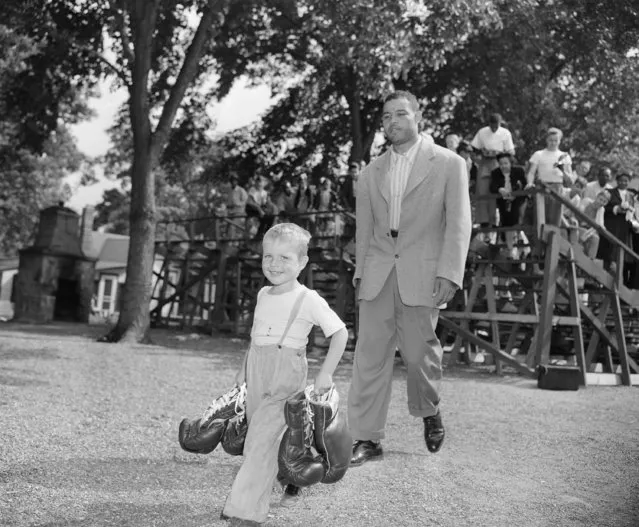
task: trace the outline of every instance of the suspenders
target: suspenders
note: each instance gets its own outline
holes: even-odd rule
[[[292,308],[287,325],[277,345],[280,349],[293,323],[298,315],[307,290],[304,287],[296,299],[296,300]]]

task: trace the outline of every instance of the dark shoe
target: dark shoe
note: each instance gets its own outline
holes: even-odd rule
[[[353,454],[350,463],[351,466],[359,466],[367,461],[380,460],[383,458],[383,451],[380,443],[369,440],[356,440],[353,446]]]
[[[282,498],[280,502],[280,506],[288,508],[293,506],[297,502],[298,502],[301,496],[301,490],[298,486],[291,484],[287,484]]]
[[[427,448],[431,453],[435,453],[439,451],[443,443],[445,435],[445,431],[439,410],[438,410],[436,415],[423,418],[424,424],[424,436]]]

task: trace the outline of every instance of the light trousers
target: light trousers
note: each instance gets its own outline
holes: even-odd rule
[[[267,520],[272,490],[278,470],[278,451],[286,426],[284,414],[284,407],[286,400],[306,387],[307,375],[307,361],[304,349],[297,349],[285,347],[280,348],[276,345],[261,346],[251,345],[247,358],[247,419],[249,425],[243,453],[244,460],[234,481],[223,511],[226,516],[262,522]]]
[[[353,438],[357,440],[379,440],[383,438],[391,395],[395,351],[398,346],[407,369],[407,392],[409,413],[416,417],[428,417],[436,414],[440,398],[439,393],[442,376],[442,361],[443,351],[435,332],[439,313],[439,309],[422,306],[407,306],[401,300],[395,268],[393,269],[378,296],[370,301],[361,300],[359,308],[359,329],[354,360],[352,381],[348,398],[348,409],[349,425]]]

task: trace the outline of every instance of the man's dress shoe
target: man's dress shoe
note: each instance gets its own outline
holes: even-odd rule
[[[383,451],[380,443],[368,440],[357,440],[353,446],[353,454],[350,463],[352,465],[358,466],[368,461],[382,459],[383,455]]]
[[[427,448],[431,453],[435,453],[439,451],[443,443],[445,435],[445,430],[442,421],[440,412],[438,411],[436,415],[423,418],[424,424],[424,436]]]

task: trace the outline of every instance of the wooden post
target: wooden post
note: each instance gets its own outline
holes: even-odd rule
[[[569,285],[569,291],[568,289],[571,316],[580,317],[581,312],[580,310],[578,293],[576,269],[575,266],[573,250],[570,248],[569,255],[568,271]],[[581,385],[586,386],[587,371],[584,350],[584,346],[582,328],[581,324],[573,326],[573,334],[576,358],[577,363],[580,369],[581,375]]]
[[[624,252],[623,248],[619,247],[617,262],[617,271],[615,279],[615,283],[614,294],[612,298],[613,315],[615,320],[618,356],[621,368],[621,379],[623,385],[628,386],[632,385],[626,340],[625,339],[625,333],[619,296],[618,292],[623,283],[623,274]]]
[[[559,233],[555,231],[551,231],[548,236],[548,241],[546,245],[546,256],[544,266],[544,277],[542,291],[541,312],[536,354],[535,366],[537,366],[548,363],[551,344],[551,339],[553,327],[553,323],[554,303],[556,295],[556,284],[558,276],[559,256]]]

